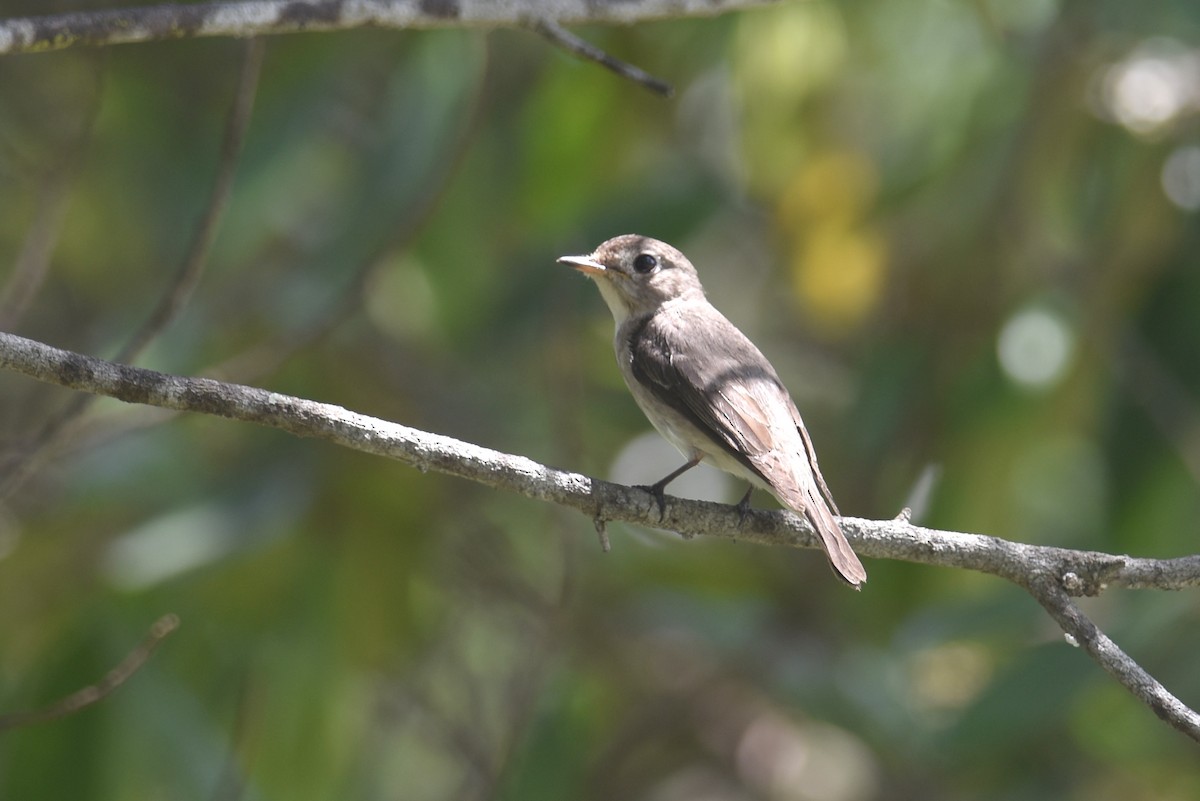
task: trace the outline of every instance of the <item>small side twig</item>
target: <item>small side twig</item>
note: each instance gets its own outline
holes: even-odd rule
[[[622,61],[570,32],[557,23],[543,18],[536,18],[528,21],[527,26],[532,30],[556,45],[580,57],[597,63],[618,75],[639,85],[663,97],[669,98],[675,93],[672,85],[635,66]]]
[[[598,536],[601,547],[603,552],[608,553],[611,549],[611,544],[607,529],[607,520],[598,513],[593,519],[593,523]]]
[[[102,700],[123,684],[142,667],[164,639],[179,627],[179,618],[174,614],[167,614],[160,618],[152,625],[148,634],[136,647],[98,682],[83,688],[41,709],[0,715],[0,732],[22,726],[47,722],[65,717]]]

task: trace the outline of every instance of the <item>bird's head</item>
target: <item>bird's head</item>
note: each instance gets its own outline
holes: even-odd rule
[[[626,318],[652,313],[668,301],[689,297],[704,298],[704,292],[694,266],[679,250],[659,240],[639,235],[623,235],[605,241],[589,256],[562,256],[557,262],[568,264],[595,280],[618,325]]]

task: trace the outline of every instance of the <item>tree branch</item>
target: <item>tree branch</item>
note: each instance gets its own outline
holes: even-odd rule
[[[772,0],[541,0],[318,0],[244,0],[240,2],[215,2],[180,5],[162,5],[0,20],[0,53],[42,52],[83,45],[94,46],[188,38],[224,36],[243,37],[310,31],[350,30],[359,28],[422,29],[453,27],[522,27],[531,19],[549,20],[561,24],[606,23],[630,23],[657,18],[711,15],[767,3]]]
[[[812,548],[818,545],[803,519],[787,511],[751,510],[743,519],[736,506],[668,497],[661,518],[655,500],[646,491],[548,467],[532,460],[351,412],[341,407],[210,379],[181,377],[110,362],[59,349],[7,333],[0,333],[0,366],[51,383],[129,402],[215,415],[263,425],[393,459],[425,471],[432,470],[579,510],[596,521],[619,521],[674,531],[685,537],[710,536],[771,545]],[[974,570],[1008,579],[1030,592],[1060,624],[1106,671],[1171,725],[1200,743],[1200,717],[1161,686],[1080,613],[1069,597],[1098,594],[1110,587],[1174,589],[1200,586],[1200,555],[1157,560],[1018,543],[995,537],[912,526],[904,516],[888,521],[841,518],[846,535],[860,555]]]

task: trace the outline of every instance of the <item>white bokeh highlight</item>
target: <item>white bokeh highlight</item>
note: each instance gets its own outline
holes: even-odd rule
[[[1039,389],[1048,388],[1060,380],[1068,367],[1075,345],[1075,334],[1063,318],[1049,309],[1035,307],[1018,311],[1003,326],[997,339],[997,356],[1004,374],[1015,383],[1026,388]]]
[[[1180,209],[1187,211],[1194,211],[1200,208],[1200,146],[1191,145],[1175,149],[1168,157],[1164,164],[1161,177],[1163,191],[1171,202]]]
[[[1200,52],[1172,39],[1156,38],[1143,42],[1126,57],[1106,68],[1100,80],[1100,102],[1105,115],[1137,135],[1151,137],[1172,125],[1185,115],[1200,110]]]

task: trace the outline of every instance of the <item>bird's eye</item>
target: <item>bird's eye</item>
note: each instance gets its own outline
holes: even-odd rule
[[[657,268],[659,263],[656,257],[648,253],[642,253],[635,258],[633,264],[635,271],[641,274],[648,274]]]

